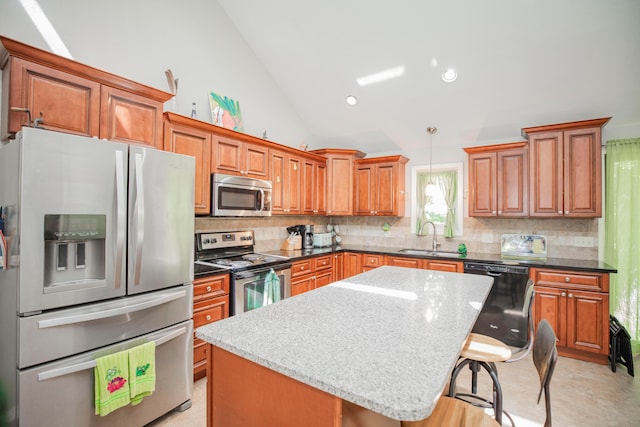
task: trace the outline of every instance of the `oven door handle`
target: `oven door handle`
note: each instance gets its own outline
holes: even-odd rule
[[[268,273],[272,268],[278,275],[278,273],[291,268],[291,264],[279,264],[281,265],[276,265],[269,267],[245,270],[233,273],[235,279],[242,279],[253,278]]]

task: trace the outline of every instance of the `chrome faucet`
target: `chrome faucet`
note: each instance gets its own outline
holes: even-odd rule
[[[433,233],[432,250],[435,252],[440,244],[437,240],[436,227],[435,223],[429,220],[425,220],[421,225],[418,232],[417,236],[420,237],[424,236],[422,233],[424,226],[428,223],[432,225],[433,229]]]

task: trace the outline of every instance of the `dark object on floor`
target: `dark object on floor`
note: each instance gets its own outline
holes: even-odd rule
[[[613,372],[616,372],[617,364],[620,363],[626,366],[629,375],[634,376],[633,362],[630,338],[629,334],[624,327],[614,316],[610,315],[610,351],[609,358],[610,366]]]

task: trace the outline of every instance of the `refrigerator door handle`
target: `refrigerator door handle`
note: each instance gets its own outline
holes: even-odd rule
[[[183,289],[174,292],[162,294],[151,299],[146,299],[138,303],[100,311],[41,320],[38,323],[38,328],[41,329],[60,326],[103,319],[116,316],[143,310],[164,304],[177,299],[187,297],[187,290]]]
[[[88,361],[42,372],[38,374],[38,381],[44,381],[50,379],[55,378],[93,368],[97,365],[95,360],[90,360]],[[188,328],[182,327],[163,336],[155,340],[156,347],[161,345],[183,334],[187,331]]]
[[[114,278],[115,282],[115,288],[120,288],[123,269],[124,253],[126,234],[126,194],[124,164],[124,153],[119,150],[115,152],[116,190],[116,222],[115,226],[116,232],[116,253]]]
[[[140,284],[142,253],[144,241],[144,227],[145,215],[143,171],[143,156],[139,153],[135,153],[135,173],[136,197],[135,205],[136,207],[136,218],[134,231],[136,244],[135,249],[134,276],[134,281],[133,285],[136,286]]]

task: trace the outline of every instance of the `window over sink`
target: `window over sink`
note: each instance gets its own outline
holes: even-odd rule
[[[411,175],[411,229],[417,234],[421,225],[426,221],[433,221],[436,225],[438,235],[449,237],[462,235],[463,229],[463,163],[448,163],[446,164],[422,165],[413,166]]]

